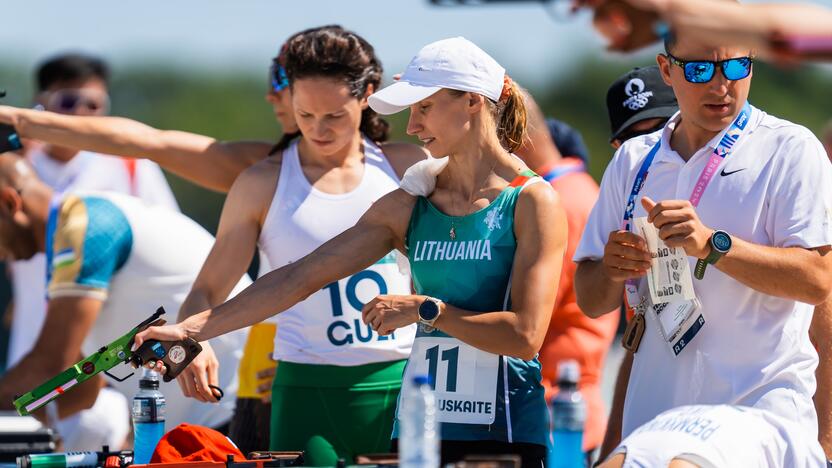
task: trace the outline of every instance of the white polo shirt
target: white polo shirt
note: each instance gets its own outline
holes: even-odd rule
[[[767,409],[804,427],[811,440],[817,437],[817,419],[812,400],[816,385],[814,372],[819,358],[807,335],[813,312],[811,305],[756,292],[709,265],[704,280],[694,280],[694,289],[703,306],[706,324],[679,356],[675,356],[663,341],[654,314],[648,310],[646,331],[633,364],[624,411],[623,436],[667,409],[689,404],[737,404]],[[819,141],[807,128],[770,116],[754,107],[745,134],[723,162],[702,197],[696,212],[706,227],[725,230],[736,238],[766,246],[811,248],[832,244],[832,168]],[[644,195],[656,201],[688,198],[703,168],[723,134],[718,135],[686,162],[671,148],[670,137],[680,117],[677,113],[663,130],[629,140],[618,150],[603,176],[599,199],[591,214],[573,260],[601,260],[610,231],[620,230],[626,202],[639,168],[651,148],[661,138],[661,148],[656,155],[635,208],[634,217],[647,216],[639,200]],[[697,259],[689,257],[692,272]]]

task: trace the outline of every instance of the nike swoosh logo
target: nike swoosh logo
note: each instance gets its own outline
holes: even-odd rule
[[[720,175],[724,177],[744,170],[747,168],[743,168],[735,170],[730,172],[726,172],[724,167],[720,173]]]

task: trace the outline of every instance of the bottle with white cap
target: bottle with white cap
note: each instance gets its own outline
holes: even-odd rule
[[[400,409],[403,413],[400,419],[401,429],[399,441],[399,466],[403,468],[437,468],[440,462],[439,451],[439,430],[435,397],[428,377],[423,375],[417,375],[409,382],[405,382],[402,391],[402,400]]]
[[[165,433],[165,398],[159,390],[159,374],[152,370],[143,367],[141,379],[139,381],[139,391],[134,397],[132,407],[132,418],[134,426],[134,464],[148,464],[159,441]]]
[[[575,360],[565,360],[558,364],[558,378],[557,383],[559,391],[551,401],[553,450],[550,454],[547,464],[548,468],[582,468],[586,466],[586,460],[583,450],[583,432],[586,419],[586,406],[583,398],[578,389],[578,383],[580,375],[580,366]]]

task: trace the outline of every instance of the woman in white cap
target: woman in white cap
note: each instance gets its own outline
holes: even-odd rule
[[[414,323],[421,323],[404,378],[428,373],[435,383],[442,431],[442,463],[460,459],[467,454],[501,453],[520,454],[525,466],[540,466],[545,457],[549,425],[537,354],[543,340],[555,298],[566,238],[566,223],[560,202],[554,191],[510,152],[520,146],[525,134],[525,110],[521,93],[493,58],[464,38],[453,38],[429,44],[418,53],[397,83],[369,97],[370,106],[379,113],[392,113],[411,107],[408,133],[418,136],[432,154],[448,158],[419,163],[408,171],[399,189],[379,199],[355,225],[307,256],[266,275],[233,300],[193,316],[178,324],[152,328],[137,336],[137,344],[149,338],[170,340],[191,337],[200,341],[258,321],[289,308],[328,283],[366,268],[395,248],[409,255],[416,295],[379,295],[363,307],[363,320],[384,336]]]

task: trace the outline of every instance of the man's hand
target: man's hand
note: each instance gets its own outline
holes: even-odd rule
[[[202,351],[194,359],[180,374],[176,379],[180,386],[185,397],[192,398],[202,402],[209,402],[213,403],[218,401],[209,385],[219,386],[218,372],[219,366],[218,360],[210,344],[206,341],[201,343],[202,347]]]
[[[682,247],[688,256],[704,259],[709,255],[711,249],[709,240],[713,231],[701,222],[692,204],[687,200],[667,200],[657,203],[647,197],[643,197],[641,201],[643,206],[648,213],[648,219],[659,231],[659,236],[668,247]]]
[[[611,280],[622,283],[627,280],[643,277],[651,266],[652,258],[647,248],[645,240],[640,236],[629,231],[619,230],[610,233],[604,252],[602,261],[604,274]]]

